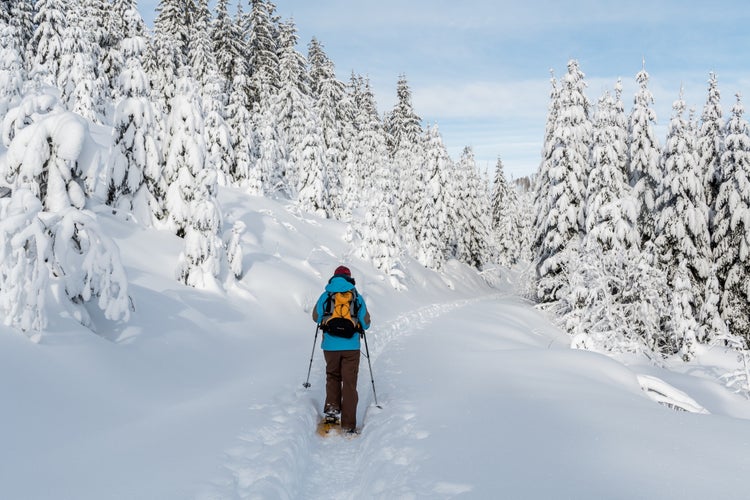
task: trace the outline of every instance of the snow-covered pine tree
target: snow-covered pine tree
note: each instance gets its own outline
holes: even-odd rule
[[[377,105],[368,79],[365,79],[358,91],[354,120],[356,128],[356,136],[350,150],[350,159],[353,164],[349,166],[350,170],[349,186],[345,189],[354,189],[349,194],[349,202],[352,209],[367,206],[366,200],[373,185],[372,177],[382,162],[388,162],[388,155],[385,134],[377,109]]]
[[[591,167],[587,185],[585,233],[578,259],[569,263],[568,276],[569,284],[561,305],[566,329],[574,335],[573,345],[604,352],[632,352],[649,354],[653,350],[660,351],[665,343],[661,328],[669,313],[668,291],[664,274],[652,266],[652,252],[641,253],[639,237],[637,231],[637,210],[627,180],[627,129],[621,98],[621,87],[618,81],[615,98],[607,91],[599,100],[594,119]]]
[[[375,267],[383,272],[391,285],[398,290],[405,289],[404,281],[405,277],[400,259],[401,251],[401,244],[398,231],[392,173],[387,157],[383,157],[378,163],[375,171],[371,179],[371,185],[365,200],[366,212],[364,223],[359,228],[362,238],[359,251],[360,256],[371,261]],[[386,149],[385,138],[381,135],[379,148]]]
[[[568,269],[567,289],[556,306],[563,328],[572,335],[571,344],[574,348],[582,348],[604,353],[630,352],[652,357],[652,353],[673,354],[672,349],[663,349],[670,343],[670,337],[663,329],[671,317],[671,293],[665,289],[666,275],[652,264],[653,252],[642,252],[635,248],[624,248],[619,251],[612,250],[602,253],[600,245],[593,239],[586,239],[580,250],[579,258],[570,261]],[[652,242],[646,242],[648,248]]]
[[[49,273],[46,262],[50,260],[51,251],[47,230],[38,215],[42,209],[41,202],[27,189],[22,188],[14,192],[12,198],[0,200],[0,315],[5,325],[18,329],[24,332],[45,330],[47,323],[47,317],[45,309],[46,292],[49,286]]]
[[[713,209],[722,178],[720,170],[721,156],[723,152],[723,123],[719,89],[716,75],[712,72],[709,77],[708,96],[704,106],[697,141],[698,171],[704,178],[706,196],[706,202],[709,208]]]
[[[262,85],[260,91],[260,101],[253,106],[252,125],[257,136],[258,146],[258,158],[254,169],[260,173],[262,192],[273,196],[279,194],[289,196],[284,174],[285,162],[285,152],[284,143],[281,138],[277,122],[278,117],[275,113],[274,103],[275,99],[271,92],[270,85]]]
[[[415,213],[415,223],[417,228],[418,248],[417,260],[426,267],[435,270],[441,270],[454,237],[450,223],[452,216],[448,190],[452,188],[451,178],[453,170],[452,162],[442,141],[437,125],[433,125],[427,129],[425,174],[426,172],[426,189],[421,198]]]
[[[317,169],[316,162],[321,161],[323,157],[304,151],[312,145],[317,148],[322,148],[323,140],[318,118],[315,114],[314,107],[307,84],[306,63],[304,56],[296,50],[298,36],[294,24],[290,22],[281,24],[279,46],[280,50],[279,63],[280,88],[272,103],[278,129],[279,146],[285,154],[282,160],[282,176],[283,190],[288,197],[293,198],[298,194],[298,188],[305,169]]]
[[[424,173],[422,169],[424,163],[423,134],[420,117],[414,112],[411,99],[411,92],[405,75],[400,75],[397,85],[397,102],[389,114],[385,126],[390,155],[398,180],[398,189],[396,193],[396,201],[398,205],[398,220],[405,245],[412,252],[416,252],[416,229],[414,225],[414,214],[420,194],[424,192]]]
[[[124,8],[122,1],[115,4],[108,0],[79,0],[81,17],[77,23],[87,36],[91,49],[93,61],[93,68],[92,72],[95,77],[95,82],[89,85],[96,90],[95,103],[95,110],[101,123],[109,123],[107,119],[111,117],[114,110],[112,105],[113,87],[117,87],[117,79],[124,63],[122,56],[119,52],[119,42],[123,36],[123,18],[124,10],[115,11]],[[76,22],[70,19],[68,25]],[[113,43],[115,48],[110,52]],[[114,17],[118,17],[116,21],[112,21]]]
[[[169,228],[185,239],[185,247],[180,256],[176,274],[178,280],[190,286],[217,290],[220,288],[218,279],[226,265],[226,253],[220,236],[222,229],[221,212],[216,198],[217,190],[217,173],[206,160],[206,146],[204,140],[204,123],[201,111],[201,100],[188,66],[180,70],[181,74],[176,93],[171,103],[168,124],[169,136],[165,174],[168,186],[166,196],[167,221]]]
[[[549,190],[552,184],[550,173],[553,164],[552,159],[554,141],[553,134],[559,111],[559,90],[557,80],[554,76],[554,71],[550,70],[551,75],[550,82],[551,87],[545,129],[544,139],[541,154],[542,158],[535,179],[534,193],[533,197],[534,219],[533,224],[534,232],[532,244],[532,254],[536,256],[540,255],[543,243],[548,229],[546,222],[550,212],[549,200]]]
[[[720,170],[723,178],[716,200],[713,224],[713,252],[721,297],[719,305],[721,315],[732,333],[742,337],[750,346],[750,293],[747,288],[750,281],[750,127],[744,117],[744,107],[738,93],[725,128],[724,153],[722,154]]]
[[[34,33],[30,43],[29,53],[32,57],[27,62],[30,75],[34,75],[45,84],[53,86],[57,83],[60,69],[60,63],[63,51],[63,35],[66,25],[65,9],[62,0],[38,0],[35,6],[36,12],[33,19],[35,27]]]
[[[228,13],[228,0],[219,0],[216,7],[215,16],[210,28],[210,33],[217,66],[220,75],[225,86],[222,90],[222,95],[229,96],[234,90],[233,83],[238,75],[248,76],[247,53],[247,47],[243,38],[240,22],[243,18],[241,14],[241,1],[238,6],[240,13],[237,19],[232,19]]]
[[[462,181],[457,187],[454,199],[454,219],[456,223],[456,259],[479,270],[489,261],[490,219],[489,199],[476,165],[473,148],[466,146],[455,169],[455,176]]]
[[[110,18],[116,14],[121,14],[125,11],[115,12],[115,4],[110,0],[77,0],[78,4],[80,18],[74,20],[70,18],[70,9],[67,13],[68,19],[68,25],[76,21],[94,46],[94,51],[97,58],[97,67],[102,58],[102,52],[105,48],[105,44],[109,35],[122,36],[123,29],[122,26],[123,18],[119,19],[117,24],[111,24]],[[123,7],[123,1],[119,0],[117,8]]]
[[[125,69],[126,57],[121,51],[122,42],[128,35],[129,29],[126,25],[126,13],[137,7],[137,0],[114,0],[111,4],[103,0],[93,0],[105,9],[101,15],[103,23],[97,41],[100,48],[99,59],[99,76],[103,81],[104,95],[114,104],[122,97],[119,93],[120,86],[119,81],[120,73]],[[140,36],[146,37],[145,28],[141,17]],[[112,110],[107,110],[107,115],[111,116]]]
[[[209,169],[202,169],[195,174],[192,197],[189,201],[189,214],[184,231],[185,248],[179,257],[177,273],[178,280],[187,285],[197,288],[216,290],[220,290],[220,284],[218,280],[226,264],[226,252],[222,241],[219,236],[222,229],[222,220],[219,206],[216,197],[217,186],[216,179],[216,171]]]
[[[160,31],[170,38],[180,52],[179,61],[184,64],[189,64],[189,56],[190,48],[193,39],[192,35],[195,28],[195,21],[198,16],[198,8],[197,0],[159,0],[159,4],[156,9],[157,16],[154,22],[154,29]],[[180,64],[177,69],[181,68]]]
[[[25,301],[42,293],[32,287],[44,282],[35,273],[42,272],[28,259],[37,259],[41,253],[48,267],[49,279],[60,285],[69,301],[70,314],[86,326],[92,326],[85,304],[94,301],[109,320],[128,319],[130,310],[130,300],[127,294],[127,282],[116,245],[100,229],[93,214],[82,209],[87,201],[84,189],[86,176],[95,173],[99,168],[95,145],[86,121],[78,115],[63,110],[53,95],[32,92],[25,96],[20,106],[11,110],[4,121],[2,135],[8,149],[1,175],[8,181],[12,189],[10,204],[18,203],[23,207],[21,211],[31,217],[39,217],[44,231],[35,231],[38,226],[32,219],[26,231],[17,232],[7,237],[29,240],[33,233],[35,250],[22,242],[11,243],[17,250],[20,243],[29,252],[24,256],[18,255],[2,265],[26,266],[22,274],[31,280],[26,289],[16,288],[24,297],[18,297],[17,301]],[[39,239],[40,232],[45,235],[46,241]],[[33,202],[30,197],[38,198],[39,202]]]
[[[333,217],[343,220],[347,218],[347,211],[344,206],[342,176],[344,153],[343,149],[342,124],[344,120],[341,104],[345,94],[345,85],[336,78],[333,62],[326,55],[322,45],[317,39],[313,38],[308,46],[308,59],[310,66],[309,75],[311,96],[314,100],[314,113],[319,117],[325,153],[324,162],[326,167],[328,191],[330,196],[330,212]]]
[[[192,74],[198,86],[202,99],[206,98],[209,93],[219,96],[226,86],[224,82],[220,81],[223,76],[219,71],[209,28],[211,20],[211,14],[208,7],[208,0],[197,0],[197,3],[189,45],[187,62],[192,66]],[[221,105],[226,101],[226,97],[218,97]],[[209,84],[212,88],[208,91]]]
[[[235,163],[234,152],[232,145],[231,131],[224,118],[224,104],[227,100],[227,96],[221,95],[225,85],[219,72],[213,49],[209,31],[210,13],[207,0],[199,0],[193,21],[193,31],[189,46],[188,60],[192,69],[192,73],[199,89],[205,121],[205,141],[207,148],[206,155],[207,167],[216,171],[219,185],[229,185]]]
[[[156,10],[158,14],[154,22],[153,35],[151,39],[152,46],[148,52],[144,66],[150,77],[152,90],[152,98],[155,103],[162,113],[168,114],[170,110],[169,106],[175,94],[175,83],[178,79],[178,70],[186,64],[187,57],[185,43],[188,36],[182,33],[185,28],[185,9],[180,0],[161,0]]]
[[[85,153],[89,154],[93,148],[86,121],[73,113],[64,111],[55,97],[49,94],[33,92],[24,96],[19,106],[10,110],[3,123],[3,140],[8,149],[3,177],[14,189],[27,188],[42,202],[44,210],[51,212],[61,211],[69,207],[83,208],[85,204],[84,190],[86,169],[80,160],[83,152],[82,148],[87,145]]]
[[[346,94],[341,106],[342,116],[341,127],[344,152],[341,175],[342,193],[343,203],[347,213],[352,213],[360,204],[362,185],[358,168],[361,149],[358,143],[359,137],[359,119],[364,83],[364,78],[352,72],[349,82],[346,87]]]
[[[710,276],[713,262],[710,246],[708,226],[708,208],[705,201],[704,177],[699,175],[695,147],[695,140],[684,117],[685,105],[681,91],[679,99],[672,105],[674,110],[662,158],[664,176],[663,191],[657,200],[657,213],[655,231],[655,242],[659,252],[660,265],[665,271],[672,287],[677,292],[675,280],[678,269],[683,265],[690,280],[690,286],[679,290],[682,297],[675,299],[682,309],[676,312],[687,314],[684,309],[688,303],[692,305],[692,315],[695,320],[703,303],[702,293]],[[691,341],[692,337],[683,335],[681,330],[676,330],[675,345],[682,349],[683,337]],[[687,298],[686,293],[695,293],[694,298]]]
[[[116,107],[113,125],[113,142],[108,164],[108,182],[107,203],[127,213],[131,212],[139,222],[149,226],[164,216],[163,211],[166,187],[161,172],[161,155],[157,141],[157,118],[149,97],[149,82],[141,64],[147,41],[144,35],[142,19],[136,8],[131,6],[123,15],[127,34],[120,43],[119,52],[125,56],[126,64],[119,78],[120,90],[116,93],[122,96]]]
[[[297,187],[297,204],[300,209],[327,218],[332,215],[331,200],[329,189],[327,167],[320,125],[315,114],[311,113],[307,122],[306,133],[294,147],[294,163],[300,166],[299,173],[299,183]]]
[[[205,140],[207,148],[207,156],[206,160],[209,168],[216,170],[219,184],[223,186],[232,184],[233,171],[237,164],[233,147],[231,131],[223,115],[223,107],[221,103],[224,99],[220,94],[222,85],[218,78],[204,86],[202,101],[204,109],[205,121]]]
[[[639,85],[639,89],[634,98],[634,106],[630,114],[629,127],[629,142],[628,147],[630,170],[630,184],[633,189],[633,195],[639,204],[638,211],[638,228],[642,243],[648,241],[653,241],[655,220],[656,199],[661,189],[662,175],[660,160],[660,148],[654,130],[655,123],[657,118],[653,107],[654,101],[653,96],[647,87],[649,76],[644,67],[636,76],[636,80]]]
[[[396,91],[397,95],[397,101],[390,113],[384,125],[386,130],[389,152],[391,157],[395,157],[398,151],[402,149],[407,149],[415,143],[417,143],[420,136],[423,132],[421,125],[421,119],[415,112],[413,108],[410,88],[406,76],[402,74],[399,78]]]
[[[520,243],[520,249],[519,259],[523,261],[531,261],[533,257],[532,247],[534,238],[534,232],[532,225],[534,220],[535,212],[533,202],[533,194],[531,190],[527,190],[516,182],[518,199],[518,215],[517,220],[519,229]]]
[[[115,244],[99,227],[93,214],[70,207],[54,212],[44,211],[37,197],[27,188],[17,188],[10,199],[0,208],[0,309],[5,324],[25,331],[42,331],[46,326],[46,294],[51,282],[63,289],[69,301],[65,306],[70,309],[71,315],[85,326],[93,327],[86,305],[94,302],[108,320],[128,320],[131,306],[126,275],[119,259],[119,252]]]
[[[232,20],[226,15],[224,2],[220,2],[214,26],[213,39],[219,72],[228,79],[228,102],[225,119],[230,131],[235,161],[230,168],[230,183],[237,186],[243,186],[250,195],[263,195],[262,176],[257,164],[259,143],[259,135],[254,123],[250,95],[249,68],[246,54],[248,49],[242,37],[242,24],[245,18],[240,1],[236,18]]]
[[[10,13],[9,24],[16,29],[16,34],[18,38],[17,47],[21,54],[24,64],[23,68],[25,74],[28,70],[32,53],[32,45],[31,41],[35,31],[34,16],[35,10],[33,0],[15,0],[9,3],[9,11]]]
[[[194,81],[191,76],[189,66],[180,70],[181,76],[177,83],[177,91],[170,104],[171,111],[167,119],[166,165],[163,174],[167,185],[166,198],[167,226],[179,236],[184,237],[192,216],[190,208],[199,191],[197,178],[205,168],[206,158],[206,149],[204,139],[204,122],[201,110],[201,102]]]
[[[65,292],[74,305],[72,315],[84,326],[94,328],[85,304],[92,302],[104,313],[105,318],[113,321],[129,319],[131,307],[126,274],[121,262],[118,247],[99,226],[93,213],[71,207],[61,211],[56,211],[48,215],[44,222],[47,227],[51,229],[52,239],[51,244],[54,257],[52,273],[57,276],[64,276]]]
[[[548,173],[549,183],[546,189],[547,200],[543,201],[542,207],[548,207],[546,214],[542,219],[538,234],[543,235],[538,246],[537,283],[538,299],[542,302],[552,302],[559,298],[557,293],[564,284],[561,280],[562,273],[579,244],[585,196],[585,174],[588,170],[591,138],[590,104],[584,93],[586,82],[576,59],[568,62],[568,71],[560,83],[558,99],[557,117],[552,127],[550,156]]]
[[[277,31],[285,32],[283,28],[275,26],[274,19],[275,5],[267,0],[251,0],[251,10],[246,22],[245,37],[248,41],[248,48],[250,79],[251,105],[260,102],[263,84],[268,85],[273,94],[280,87],[285,78],[280,75],[280,58],[279,53],[284,50],[281,43],[277,38]],[[287,39],[290,34],[288,30],[291,25],[287,24]],[[296,32],[293,37],[296,45]],[[285,43],[289,43],[288,38]]]
[[[623,248],[640,247],[640,238],[637,231],[637,215],[635,202],[631,195],[627,175],[627,130],[619,96],[622,90],[618,81],[616,100],[608,91],[601,97],[594,117],[593,138],[591,157],[592,165],[587,184],[585,212],[585,237],[594,240],[603,251],[615,250],[620,252]]]
[[[504,174],[503,161],[498,157],[496,165],[490,205],[490,222],[492,231],[493,253],[493,260],[504,267],[510,267],[517,262],[522,252],[521,228],[518,197],[514,188],[508,184]]]
[[[231,233],[226,240],[226,249],[229,271],[234,277],[234,278],[239,280],[243,274],[243,264],[242,266],[243,254],[241,244],[241,235],[245,232],[246,228],[245,224],[241,221],[235,221],[232,228]]]
[[[696,300],[700,294],[693,288],[694,284],[693,274],[688,268],[687,260],[680,260],[671,278],[672,288],[672,303],[669,327],[672,337],[669,344],[662,346],[662,351],[668,354],[679,352],[684,361],[689,361],[694,355],[695,349],[699,334],[699,326],[696,320],[696,315],[698,307]]]
[[[0,116],[4,117],[8,110],[15,106],[20,102],[24,80],[24,66],[17,28],[7,23],[0,21]]]
[[[104,116],[104,97],[103,80],[99,79],[96,70],[99,61],[98,46],[94,45],[91,35],[84,30],[88,27],[81,5],[77,0],[68,5],[66,26],[63,32],[63,45],[58,74],[57,85],[61,92],[62,100],[67,109],[76,113],[91,121],[102,123]]]
[[[308,44],[308,53],[307,60],[309,65],[308,76],[308,85],[311,97],[317,99],[320,97],[323,85],[325,81],[335,78],[333,71],[333,64],[326,54],[320,41],[314,36]],[[343,82],[338,86],[343,94]]]
[[[34,35],[34,0],[17,0],[13,2],[4,2],[3,7],[5,10],[5,19],[4,24],[11,25],[16,31],[16,44],[19,51],[24,62],[24,72],[28,69],[26,62],[27,50],[31,49],[31,39]]]
[[[708,279],[702,292],[703,301],[697,315],[697,321],[699,326],[698,333],[698,340],[702,342],[725,346],[732,345],[740,345],[744,342],[741,337],[732,335],[727,324],[722,317],[720,312],[721,292],[720,284],[716,275],[716,264],[714,264]]]
[[[361,207],[366,211],[365,226],[369,216],[373,223],[380,218],[384,218],[387,214],[379,212],[373,204],[372,196],[382,200],[387,199],[393,204],[393,193],[386,195],[374,192],[387,187],[391,188],[396,184],[388,156],[385,133],[377,109],[377,105],[368,81],[364,80],[358,94],[359,101],[354,119],[357,126],[357,133],[354,139],[351,158],[354,162],[350,186],[356,190],[350,198],[356,202],[350,208]],[[360,219],[358,231],[363,234],[372,228],[362,226]],[[394,234],[374,238],[394,241]],[[383,227],[394,222],[388,223],[382,220],[379,225]]]

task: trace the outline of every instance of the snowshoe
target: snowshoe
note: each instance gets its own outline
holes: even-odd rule
[[[334,420],[330,421],[325,415],[318,424],[316,429],[317,434],[323,437],[326,437],[332,434],[338,434],[341,430],[340,424],[340,420]]]
[[[344,437],[349,438],[353,438],[358,436],[360,432],[359,430],[355,428],[351,428],[351,429],[342,430]]]

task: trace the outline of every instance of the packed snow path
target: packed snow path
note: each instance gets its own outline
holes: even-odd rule
[[[252,404],[250,410],[266,416],[267,424],[240,436],[236,447],[227,452],[228,460],[226,465],[231,477],[222,484],[212,485],[201,498],[353,498],[372,495],[362,492],[361,476],[358,471],[371,466],[372,454],[367,452],[367,444],[382,433],[383,423],[388,428],[396,426],[400,434],[411,434],[408,422],[414,414],[397,410],[399,405],[379,400],[383,410],[374,407],[371,378],[367,360],[363,355],[360,366],[358,421],[364,435],[351,439],[335,436],[320,438],[314,432],[324,397],[324,365],[318,339],[315,349],[311,389],[292,389],[270,404]],[[465,299],[454,303],[432,305],[407,313],[388,323],[372,329],[368,335],[368,342],[376,387],[398,375],[398,369],[389,369],[387,373],[378,374],[375,366],[380,354],[386,346],[391,350],[397,350],[399,340],[424,329],[437,318],[468,303]],[[404,464],[408,454],[400,453],[400,457],[393,456],[400,450],[389,449],[379,450],[390,460]],[[253,421],[264,421],[263,416],[252,418]],[[418,439],[423,434],[412,434]],[[392,439],[395,432],[388,432]],[[384,405],[392,406],[388,411]]]
[[[285,387],[276,401],[254,403],[251,410],[265,416],[266,424],[241,434],[235,447],[228,451],[225,476],[205,488],[199,499],[249,498],[339,499],[360,498],[607,498],[710,498],[718,480],[742,497],[744,472],[750,467],[750,458],[736,445],[738,439],[750,444],[750,428],[745,420],[721,419],[722,429],[712,434],[697,431],[703,426],[716,424],[703,416],[670,410],[653,402],[640,387],[638,374],[606,357],[588,352],[569,350],[567,338],[552,327],[543,327],[535,313],[514,297],[497,297],[425,307],[373,330],[369,338],[376,386],[382,410],[374,407],[366,358],[362,359],[359,384],[360,402],[358,419],[364,430],[359,438],[319,437],[313,432],[323,398],[323,362],[317,350],[311,389]],[[722,463],[720,477],[706,477],[706,463]]]

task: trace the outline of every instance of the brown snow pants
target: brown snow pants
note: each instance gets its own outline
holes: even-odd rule
[[[347,430],[356,428],[356,411],[358,402],[357,383],[360,355],[360,350],[348,350],[344,351],[324,351],[326,363],[326,392],[325,409],[333,408],[341,410],[341,428]]]

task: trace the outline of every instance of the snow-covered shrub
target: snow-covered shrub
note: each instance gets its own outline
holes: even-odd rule
[[[9,147],[12,141],[19,132],[33,122],[35,116],[47,114],[59,107],[58,99],[54,94],[45,92],[38,91],[24,97],[18,105],[12,108],[4,115],[2,123],[2,142],[5,147]]]
[[[687,262],[683,260],[679,264],[672,281],[672,313],[670,327],[675,343],[679,346],[681,357],[687,362],[693,357],[697,340],[699,326],[695,318],[696,300],[691,285]]]
[[[128,320],[130,311],[127,279],[119,257],[119,250],[113,241],[104,234],[91,213],[71,207],[56,213],[42,211],[42,204],[30,190],[21,188],[14,191],[0,211],[2,218],[0,222],[0,313],[5,324],[26,331],[41,331],[46,327],[45,294],[51,282],[61,282],[68,298],[74,305],[74,316],[85,326],[91,326],[90,316],[83,305],[95,299],[106,318],[112,320]]]
[[[741,351],[737,354],[738,368],[725,374],[720,377],[728,387],[739,393],[743,393],[746,397],[750,398],[750,354],[746,349],[745,343],[743,342],[735,348]]]
[[[194,287],[219,289],[218,279],[226,262],[226,256],[223,242],[219,236],[222,226],[220,208],[215,198],[217,178],[215,170],[203,170],[198,173],[195,186],[195,198],[190,202],[184,238],[185,242],[184,250],[179,257],[179,266],[177,272],[177,279],[186,284]]]
[[[662,332],[662,325],[668,316],[670,303],[666,291],[666,279],[663,273],[653,267],[645,255],[633,249],[601,252],[598,246],[589,245],[581,251],[580,258],[571,260],[568,275],[569,288],[565,288],[558,306],[562,313],[561,319],[563,326],[573,337],[571,342],[574,347],[603,352],[630,352],[642,354],[650,357],[653,352],[661,352],[668,343]]]
[[[15,188],[26,187],[41,201],[45,210],[54,212],[70,207],[83,208],[86,202],[86,191],[91,191],[99,168],[99,155],[86,121],[76,114],[62,110],[55,96],[46,93],[34,92],[24,97],[19,106],[10,110],[3,121],[2,136],[4,144],[9,148],[0,175]]]
[[[16,28],[0,22],[0,116],[4,116],[10,108],[16,105],[20,99],[23,81],[23,60],[21,52],[16,42]]]
[[[43,329],[46,323],[44,296],[50,284],[60,283],[66,298],[73,307],[73,314],[83,325],[90,326],[92,321],[84,306],[93,300],[109,320],[128,320],[130,309],[127,281],[116,244],[103,233],[92,213],[83,209],[87,202],[86,181],[98,168],[98,155],[85,120],[79,116],[61,109],[54,96],[36,92],[25,97],[17,107],[10,111],[3,123],[2,138],[9,148],[0,167],[0,173],[12,191],[10,199],[3,202],[0,230],[0,285],[2,296],[0,310],[6,323],[25,331]]]
[[[183,238],[190,223],[190,203],[197,198],[197,177],[206,167],[206,147],[204,139],[204,121],[201,112],[201,101],[187,67],[181,71],[181,76],[177,83],[177,92],[170,102],[171,111],[167,118],[167,142],[165,152],[165,167],[163,173],[168,186],[165,199],[165,206],[167,213],[167,226],[179,236]]]
[[[119,250],[114,241],[104,234],[95,219],[93,214],[87,211],[70,208],[54,214],[44,214],[46,226],[50,228],[53,254],[52,268],[53,274],[61,277],[64,282],[66,294],[74,304],[82,304],[96,299],[96,305],[103,311],[106,318],[112,320],[129,319],[130,303],[127,292],[128,286],[126,275],[120,260]],[[91,325],[86,311],[80,308],[80,315],[77,319],[86,326]]]
[[[245,224],[241,221],[235,221],[232,228],[231,232],[226,239],[226,251],[229,271],[236,279],[240,279],[243,274],[243,269],[242,265],[243,255],[241,244],[241,235],[245,232],[246,228]]]
[[[47,321],[45,310],[45,293],[48,287],[49,273],[46,262],[50,255],[50,246],[46,229],[38,216],[42,206],[38,199],[27,189],[16,190],[11,198],[4,198],[0,207],[0,315],[4,324],[25,331],[41,331],[46,327]]]

